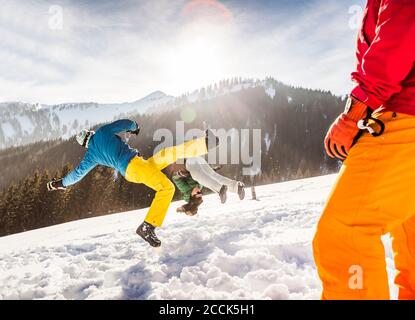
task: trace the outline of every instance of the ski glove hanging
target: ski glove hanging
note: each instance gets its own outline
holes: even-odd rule
[[[325,138],[325,148],[327,153],[330,157],[345,160],[351,147],[358,141],[364,130],[368,130],[374,137],[382,134],[384,129],[384,124],[379,120],[371,117],[372,109],[364,103],[352,96],[350,96],[347,102],[345,110],[334,122],[329,129]],[[380,127],[380,131],[375,131],[369,124],[369,122],[376,122]]]
[[[65,190],[67,189],[65,188],[67,187],[63,186],[62,179],[57,179],[53,178],[52,181],[51,181],[47,183],[47,187],[48,191]]]

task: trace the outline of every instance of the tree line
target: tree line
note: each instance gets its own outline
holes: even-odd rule
[[[149,206],[154,193],[142,185],[129,183],[111,169],[103,167],[97,167],[78,184],[64,191],[50,192],[46,191],[46,183],[56,176],[63,176],[70,171],[71,165],[65,165],[61,172],[52,175],[46,170],[41,173],[36,171],[17,184],[13,183],[0,194],[0,236],[11,234],[85,218],[109,214],[116,212],[131,210]]]
[[[210,99],[176,106],[158,113],[141,115],[130,117],[142,127],[139,136],[130,138],[129,143],[132,147],[137,148],[144,157],[150,157],[158,142],[153,140],[153,133],[160,128],[170,129],[175,134],[176,121],[183,120],[183,111],[193,110],[194,118],[185,122],[185,129],[202,128],[204,120],[214,128],[233,129],[262,129],[262,141],[261,172],[255,179],[257,184],[272,183],[336,172],[340,163],[327,157],[323,147],[324,136],[331,123],[344,107],[345,100],[328,92],[293,87],[268,79],[277,92],[274,97],[269,96],[262,87],[251,88]],[[63,176],[79,163],[85,151],[73,138],[65,141],[59,140],[37,143],[16,148],[11,148],[0,152],[0,169],[2,178],[0,182],[0,236],[84,218],[131,210],[146,207],[151,203],[153,191],[145,186],[129,183],[112,169],[97,167],[80,182],[64,192],[46,192],[46,184],[51,178]],[[228,177],[240,179],[250,186],[251,177],[242,176],[242,164],[224,165],[220,172]]]

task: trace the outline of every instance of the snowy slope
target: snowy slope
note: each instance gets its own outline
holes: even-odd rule
[[[161,249],[152,249],[135,235],[135,229],[145,215],[146,210],[142,210],[83,220],[0,238],[0,299],[319,299],[321,287],[312,257],[311,242],[324,201],[336,177],[334,175],[258,187],[257,191],[260,201],[251,201],[249,191],[247,199],[242,202],[231,194],[227,204],[221,205],[216,195],[207,196],[197,217],[189,217],[176,213],[175,209],[180,203],[172,204],[163,228],[157,232],[164,244]],[[387,246],[389,274],[394,275],[389,240],[385,239]]]

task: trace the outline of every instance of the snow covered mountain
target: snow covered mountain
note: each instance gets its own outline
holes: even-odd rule
[[[142,113],[161,112],[184,104],[207,100],[230,93],[261,86],[272,99],[275,95],[277,82],[271,79],[260,81],[250,79],[246,80],[236,79],[230,80],[224,80],[217,84],[188,93],[176,98],[157,91],[135,102],[114,104],[82,103],[70,103],[50,106],[48,105],[30,104],[19,102],[0,103],[0,150],[12,146],[17,146],[44,140],[60,138],[66,139],[74,135],[82,128],[110,121],[120,117]]]
[[[173,203],[168,214],[163,228],[157,231],[163,243],[160,250],[152,249],[135,235],[135,229],[143,219],[147,210],[141,210],[82,220],[0,238],[0,299],[319,299],[321,287],[316,271],[312,255],[311,242],[324,202],[335,179],[335,175],[314,178],[264,186],[256,188],[259,201],[249,200],[249,189],[247,199],[242,202],[232,194],[225,205],[221,205],[216,195],[207,195],[197,217],[189,217],[176,213],[175,208],[181,203]],[[387,251],[388,272],[391,280],[394,272],[389,239],[384,238]],[[392,296],[396,298],[396,288],[392,287]]]
[[[172,101],[174,98],[163,93],[164,92],[157,91],[135,102],[115,104],[81,103],[71,103],[51,106],[45,105],[35,105],[18,102],[4,103],[0,103],[0,149],[45,140],[60,138],[66,139],[72,136],[82,128],[109,121],[124,115],[134,114],[148,112],[154,108]]]

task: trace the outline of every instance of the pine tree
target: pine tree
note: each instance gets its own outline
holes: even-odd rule
[[[6,233],[9,234],[15,233],[21,231],[19,227],[18,214],[18,188],[16,184],[12,184],[7,190],[4,198],[5,216],[6,225],[5,226]]]

